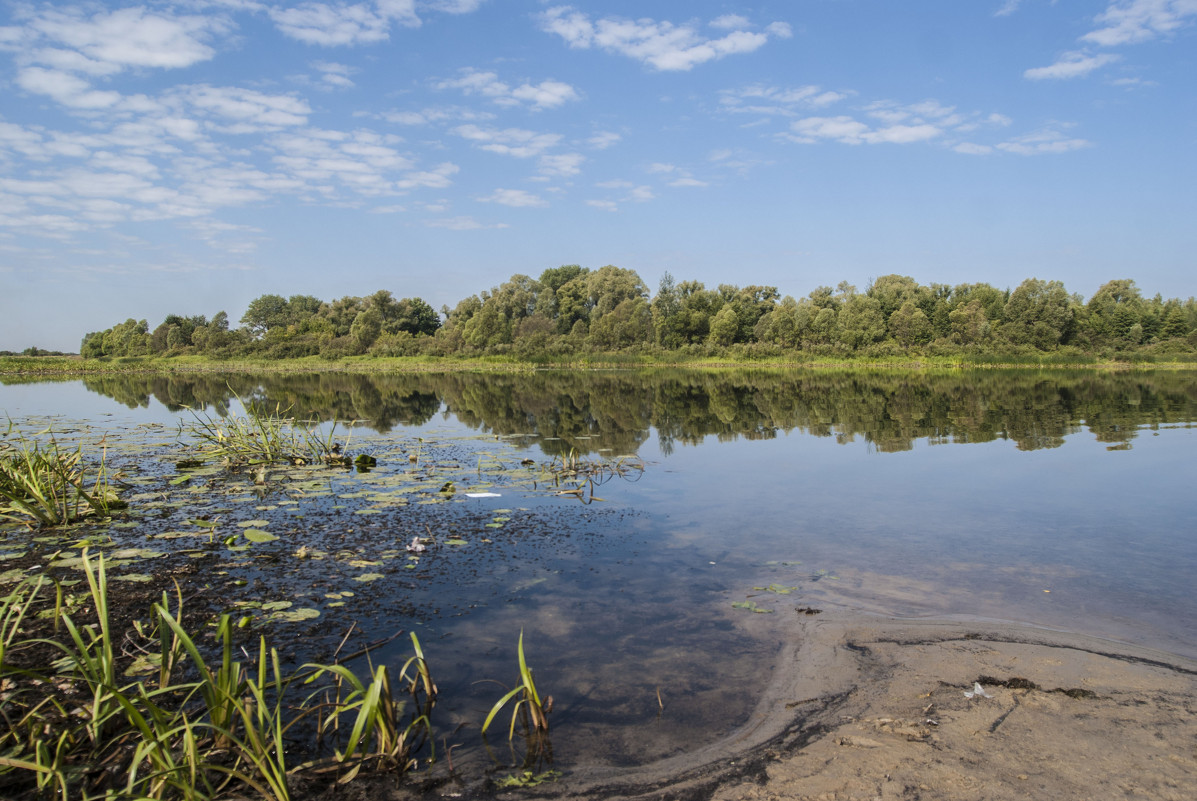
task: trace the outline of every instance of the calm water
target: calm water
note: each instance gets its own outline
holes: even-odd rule
[[[802,607],[836,606],[906,616],[962,616],[1017,621],[1129,641],[1197,658],[1197,494],[1197,373],[998,372],[902,373],[653,371],[649,373],[111,377],[0,386],[0,409],[15,421],[84,433],[150,431],[137,460],[146,471],[169,479],[175,428],[194,419],[183,405],[218,414],[251,397],[319,420],[364,421],[352,444],[383,456],[376,474],[329,478],[330,493],[297,495],[285,484],[243,511],[235,503],[219,509],[231,519],[264,517],[289,533],[277,547],[284,556],[297,541],[375,561],[383,579],[354,585],[351,572],[229,561],[248,597],[315,598],[354,586],[359,607],[348,607],[370,637],[416,629],[438,673],[450,724],[477,722],[501,691],[491,680],[515,678],[514,644],[522,628],[538,682],[556,697],[554,743],[558,759],[638,764],[685,749],[740,722],[765,682],[778,639],[772,623]],[[584,505],[518,479],[520,459],[544,460],[572,453],[594,458],[636,455],[647,469],[596,488],[603,500]],[[396,506],[362,491],[402,477],[414,438],[423,438],[421,463],[438,464],[431,481],[482,482],[478,464],[498,462],[506,472],[489,489],[501,497]],[[401,544],[424,531],[450,532],[469,544],[438,549],[408,569]],[[139,539],[176,527],[187,509],[156,510],[114,536]],[[323,607],[324,635],[338,626],[336,607]],[[406,656],[397,640],[391,659]]]

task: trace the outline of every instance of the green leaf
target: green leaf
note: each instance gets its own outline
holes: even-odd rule
[[[263,543],[278,540],[278,537],[264,530],[253,528],[249,528],[244,531],[244,536],[248,541],[256,543]]]

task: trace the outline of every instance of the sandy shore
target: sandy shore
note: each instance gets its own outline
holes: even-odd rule
[[[1189,800],[1197,797],[1197,662],[1120,643],[1010,624],[898,620],[829,611],[800,620],[790,635],[774,680],[750,720],[729,737],[685,755],[631,771],[576,769],[557,782],[498,794],[502,797],[685,799],[744,801],[827,799],[987,799],[1079,799],[1134,798]],[[472,798],[472,789],[448,783],[431,794]],[[965,697],[980,682],[988,696]]]

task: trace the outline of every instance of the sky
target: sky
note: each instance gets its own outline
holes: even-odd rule
[[[634,269],[654,293],[663,274],[707,284],[770,285],[795,298],[846,281],[864,290],[875,277],[897,272],[925,284],[985,282],[1011,289],[1029,277],[1060,281],[1086,298],[1107,280],[1132,277],[1145,295],[1188,298],[1197,292],[1197,0],[777,0],[773,2],[458,0],[255,2],[44,3],[0,1],[0,349],[77,350],[83,335],[135,317],[156,325],[168,314],[240,317],[261,294],[312,295],[327,300],[389,289],[396,298],[421,297],[438,309],[522,275],[566,264]]]

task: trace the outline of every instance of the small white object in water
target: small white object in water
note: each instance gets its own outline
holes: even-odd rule
[[[975,697],[992,698],[994,697],[983,689],[979,682],[975,682],[974,685],[973,692],[965,691],[964,694],[966,698],[971,699]]]
[[[484,498],[501,497],[500,493],[486,492],[478,492],[474,493],[465,493],[466,497],[471,498]]]
[[[406,548],[407,551],[413,553],[421,553],[426,550],[426,546],[420,542],[420,541],[417,535]]]

